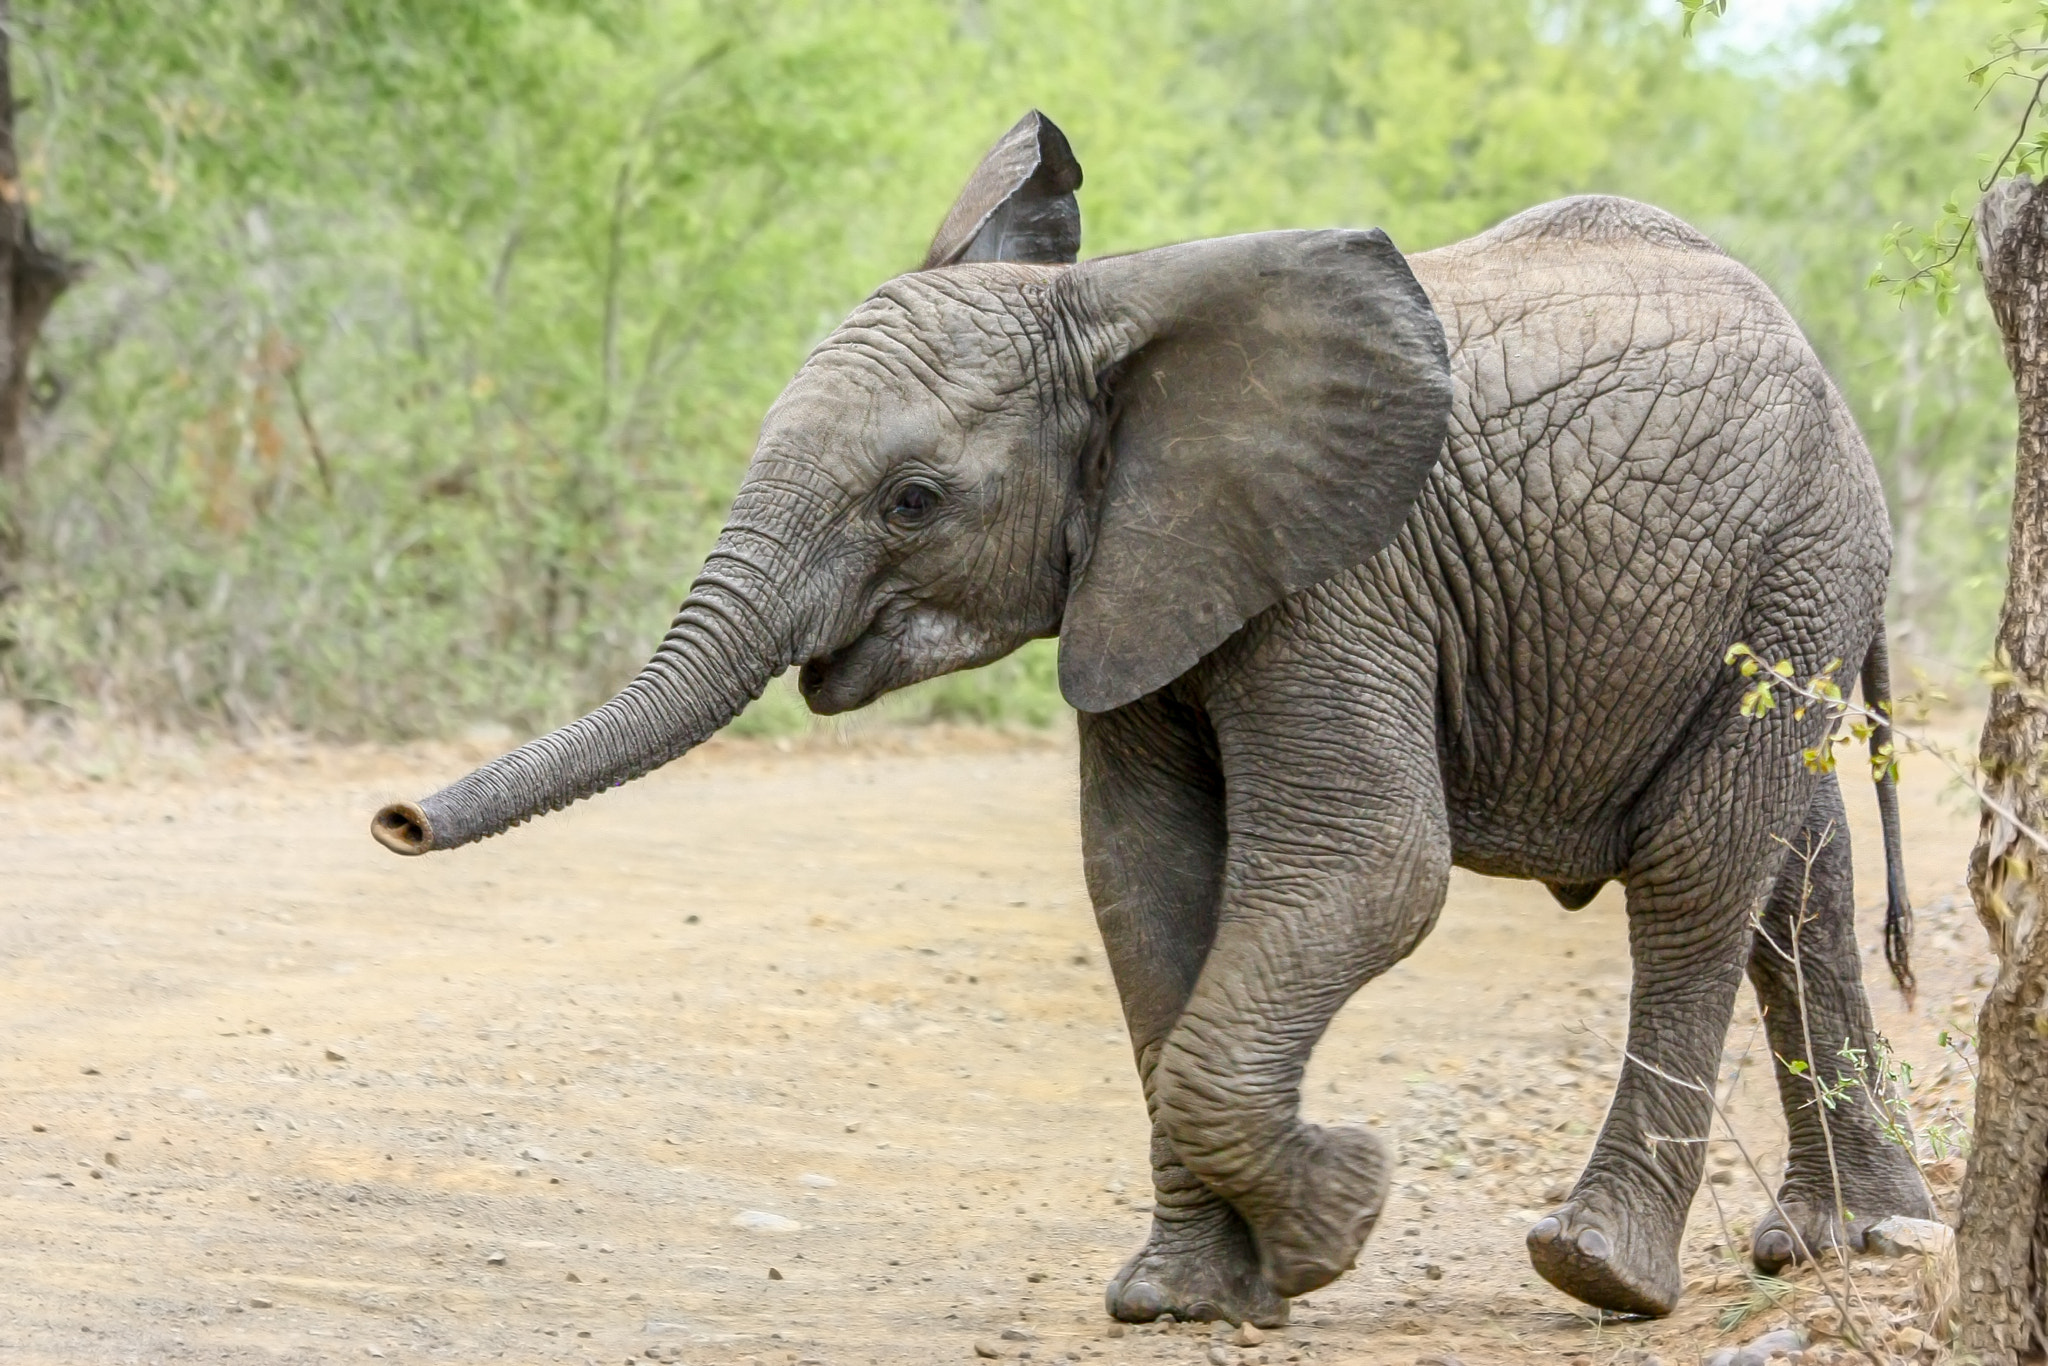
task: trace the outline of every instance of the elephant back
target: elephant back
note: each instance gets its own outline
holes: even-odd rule
[[[1610,195],[1579,195],[1547,203],[1519,213],[1463,244],[1475,248],[1497,248],[1516,243],[1553,243],[1607,246],[1636,243],[1653,248],[1726,255],[1719,246],[1699,230],[1669,212],[1641,202]]]

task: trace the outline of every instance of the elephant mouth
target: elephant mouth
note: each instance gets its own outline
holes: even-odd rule
[[[863,707],[885,693],[955,671],[991,662],[1014,649],[1028,634],[1015,639],[994,638],[967,628],[950,614],[929,611],[886,613],[877,617],[865,632],[838,649],[812,656],[799,667],[797,682],[800,693],[814,715],[833,715]]]
[[[862,685],[867,681],[862,676],[871,671],[847,666],[861,644],[857,640],[853,645],[807,660],[800,666],[797,681],[799,691],[811,711],[818,715],[832,715],[858,708],[871,699],[879,689]]]

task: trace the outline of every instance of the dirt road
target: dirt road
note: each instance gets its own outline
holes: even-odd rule
[[[99,767],[66,751],[0,763],[0,1354],[6,1363],[427,1361],[966,1362],[978,1338],[1007,1356],[1049,1361],[1409,1362],[1435,1352],[1481,1361],[1695,1359],[1732,1293],[1715,1196],[1741,1230],[1764,1204],[1753,1178],[1722,1144],[1688,1236],[1689,1304],[1663,1324],[1606,1324],[1536,1279],[1522,1252],[1523,1231],[1578,1169],[1609,1092],[1628,984],[1619,894],[1567,915],[1538,888],[1459,874],[1439,929],[1417,955],[1351,1003],[1316,1058],[1306,1090],[1312,1117],[1372,1122],[1400,1149],[1397,1194],[1359,1266],[1256,1347],[1218,1346],[1205,1324],[1119,1332],[1101,1314],[1101,1287],[1146,1229],[1145,1124],[1113,994],[1080,881],[1071,746],[927,733],[844,746],[717,745],[643,782],[478,847],[420,860],[393,859],[365,834],[377,803],[436,787],[469,761],[451,749],[410,756],[304,747]],[[1935,1037],[1989,959],[1957,882],[1973,828],[1923,760],[1908,767],[1909,866],[1921,917],[1922,1011],[1908,1017],[1870,959],[1884,1026],[1928,1082],[1947,1081]],[[1760,1041],[1739,1087],[1738,1124],[1772,1176],[1781,1138]],[[1851,780],[1863,901],[1878,897],[1869,795]],[[1731,1067],[1755,1033],[1746,998],[1730,1040]]]

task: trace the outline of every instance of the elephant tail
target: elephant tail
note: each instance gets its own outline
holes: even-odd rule
[[[1881,718],[1872,729],[1870,744],[1883,839],[1887,882],[1887,903],[1884,930],[1886,960],[1897,985],[1911,1006],[1916,986],[1910,955],[1913,916],[1906,888],[1896,774],[1892,758],[1891,697],[1887,643],[1881,628],[1862,666],[1861,687],[1864,704]]]

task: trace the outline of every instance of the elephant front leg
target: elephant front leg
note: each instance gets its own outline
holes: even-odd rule
[[[1274,1328],[1288,1322],[1288,1303],[1262,1280],[1250,1232],[1237,1212],[1180,1161],[1158,1111],[1155,1082],[1161,1048],[1188,997],[1214,937],[1224,855],[1222,784],[1205,718],[1191,708],[1157,695],[1112,713],[1081,716],[1083,832],[1088,883],[1129,1029],[1151,1121],[1150,1151],[1155,1205],[1148,1239],[1108,1284],[1106,1310],[1119,1321],[1148,1322],[1170,1314],[1183,1321],[1223,1319]]]
[[[1182,1321],[1224,1320],[1273,1328],[1287,1324],[1290,1314],[1289,1300],[1274,1291],[1262,1277],[1257,1249],[1244,1217],[1181,1162],[1156,1105],[1154,1083],[1161,1046],[1155,1042],[1140,1059],[1151,1116],[1151,1157],[1155,1204],[1147,1241],[1114,1276],[1106,1289],[1105,1305],[1112,1317],[1128,1322],[1150,1322],[1169,1314]]]
[[[1196,987],[1161,1052],[1153,1089],[1167,1136],[1185,1165],[1238,1212],[1251,1234],[1263,1280],[1276,1294],[1293,1297],[1324,1286],[1351,1267],[1382,1211],[1393,1160],[1381,1142],[1366,1130],[1306,1123],[1299,1114],[1301,1077],[1311,1052],[1332,1018],[1357,989],[1407,955],[1433,925],[1447,889],[1450,843],[1441,799],[1433,790],[1404,792],[1408,773],[1346,773],[1344,789],[1295,781],[1292,769],[1286,782],[1261,793],[1255,778],[1233,789],[1231,851],[1217,936]],[[1433,770],[1415,781],[1427,789]]]

